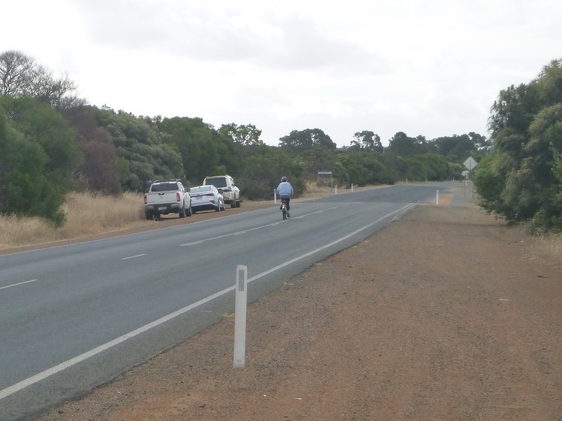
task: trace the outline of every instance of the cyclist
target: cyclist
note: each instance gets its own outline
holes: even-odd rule
[[[276,189],[277,194],[280,198],[282,202],[285,201],[287,209],[287,215],[289,218],[290,204],[290,199],[294,194],[294,190],[292,186],[289,182],[287,177],[283,176],[280,183]]]

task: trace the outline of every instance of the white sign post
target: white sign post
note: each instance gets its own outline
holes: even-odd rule
[[[236,269],[235,302],[235,319],[234,342],[234,353],[233,364],[234,368],[243,368],[245,365],[245,353],[246,331],[247,290],[247,266],[243,265],[237,265]]]
[[[477,166],[477,163],[470,155],[463,163],[465,167],[466,167],[468,171],[465,177],[465,188],[464,194],[466,197],[466,191],[468,183],[468,180],[473,169]]]

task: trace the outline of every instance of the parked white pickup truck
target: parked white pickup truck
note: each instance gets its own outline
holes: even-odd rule
[[[148,192],[144,195],[145,213],[146,219],[153,219],[158,220],[161,214],[178,213],[180,218],[192,215],[191,204],[191,199],[190,195],[179,180],[157,180],[151,184]]]
[[[219,191],[223,195],[224,203],[230,204],[231,208],[240,207],[240,189],[236,185],[235,181],[231,176],[227,175],[223,175],[219,176],[207,176],[203,181],[203,185],[214,185]]]

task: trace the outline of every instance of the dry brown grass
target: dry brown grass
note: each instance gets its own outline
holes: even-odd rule
[[[558,234],[556,235],[550,235],[539,237],[532,237],[531,236],[526,248],[527,252],[527,257],[532,260],[545,261],[543,260],[554,261],[562,269],[562,234]]]
[[[142,212],[143,206],[143,199],[142,194],[126,193],[118,197],[96,195],[89,193],[72,193],[67,196],[63,209],[66,216],[66,223],[57,229],[42,219],[38,218],[7,216],[0,216],[0,250],[49,242],[81,238],[101,233],[111,232],[142,225],[144,221]]]
[[[135,193],[126,193],[118,197],[98,195],[91,193],[71,193],[66,196],[66,201],[62,208],[65,214],[66,220],[63,226],[56,228],[41,218],[6,216],[0,216],[0,252],[24,247],[37,246],[73,240],[87,239],[102,235],[140,228],[147,229],[147,222],[144,217],[143,208],[143,195]],[[303,200],[321,197],[330,194],[330,186],[316,186],[316,183],[311,183],[306,194],[297,200]],[[249,205],[246,201],[244,209]]]
[[[306,200],[320,198],[334,193],[334,188],[324,181],[320,185],[313,181],[314,182],[306,182],[306,192],[302,198]],[[370,185],[366,186],[361,186],[363,187],[354,186],[354,191],[358,191],[367,189],[371,189],[388,187],[388,185]],[[349,186],[336,186],[338,194],[347,193],[352,191]]]

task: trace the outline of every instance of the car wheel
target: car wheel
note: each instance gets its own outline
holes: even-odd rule
[[[187,209],[186,214],[187,216],[191,216],[192,214],[192,210],[191,206]]]
[[[179,217],[180,218],[185,218],[186,214],[186,210],[184,206],[181,210],[180,208]]]

